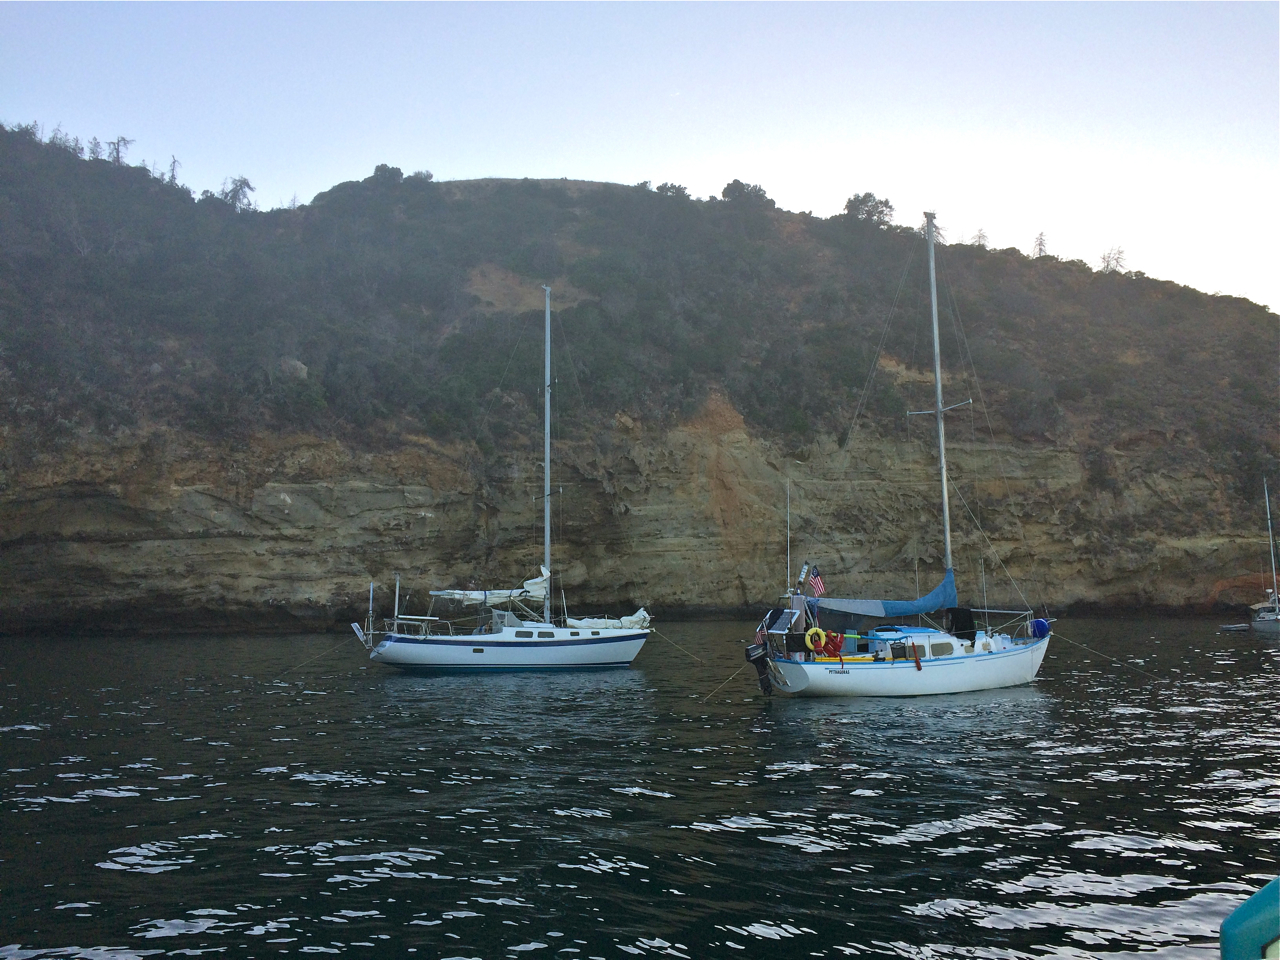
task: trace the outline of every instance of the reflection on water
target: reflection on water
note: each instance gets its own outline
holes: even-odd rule
[[[356,643],[333,650],[334,638],[7,642],[0,645],[0,957],[126,957],[213,951],[239,956],[351,952],[432,957],[809,956],[989,957],[1214,956],[1220,919],[1278,869],[1272,852],[1280,835],[1280,733],[1273,698],[1280,648],[1248,635],[1223,635],[1208,621],[1060,622],[1060,630],[1087,650],[1057,639],[1034,687],[913,700],[765,700],[744,670],[740,642],[754,624],[662,624],[631,671],[426,678],[370,667]]]

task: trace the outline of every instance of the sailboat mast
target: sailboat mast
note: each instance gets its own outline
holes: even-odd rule
[[[1264,476],[1264,499],[1266,504],[1269,544],[1269,553],[1273,578],[1272,594],[1274,599],[1280,600],[1280,593],[1277,593],[1277,579],[1275,549],[1275,541],[1273,532],[1268,490],[1266,478]]]
[[[927,237],[929,265],[935,385],[935,410],[937,427],[942,499],[942,510],[945,556],[945,569],[952,569],[952,552],[945,442],[944,416],[940,354],[940,346],[934,246],[934,213],[926,211]]]
[[[551,494],[550,471],[551,429],[551,321],[550,298],[551,288],[544,285],[545,297],[545,321],[544,366],[545,377],[544,400],[544,566],[549,572],[551,568]],[[543,621],[551,624],[551,584],[548,578],[547,592],[544,602]]]

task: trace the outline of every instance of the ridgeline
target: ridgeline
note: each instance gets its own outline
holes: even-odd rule
[[[931,406],[932,374],[923,240],[918,230],[894,225],[889,202],[861,193],[831,219],[781,211],[759,188],[733,181],[720,199],[693,200],[682,187],[523,180],[439,181],[386,166],[291,209],[254,210],[245,179],[197,198],[171,176],[84,154],[77,140],[0,126],[0,571],[14,588],[0,603],[0,629],[321,626],[347,619],[370,580],[398,571],[427,585],[518,582],[537,564],[539,519],[528,501],[541,466],[541,284],[553,287],[558,556],[569,601],[581,609],[644,601],[668,612],[743,612],[768,602],[784,585],[781,490],[788,476],[796,486],[796,550],[819,560],[836,594],[900,593],[939,573],[930,427],[906,415]],[[986,530],[961,533],[960,578],[1007,565],[1032,603],[1188,607],[1259,600],[1265,557],[1261,480],[1277,468],[1277,315],[1251,302],[1074,261],[952,242],[938,253],[946,396],[975,406],[949,415],[963,509]]]

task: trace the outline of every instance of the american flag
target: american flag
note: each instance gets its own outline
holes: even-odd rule
[[[812,588],[814,597],[819,597],[825,594],[825,585],[816,565],[812,569],[809,575],[809,584]]]

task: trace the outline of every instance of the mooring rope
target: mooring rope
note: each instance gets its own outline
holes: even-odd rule
[[[277,680],[287,674],[323,657],[327,656],[345,645],[347,640],[344,641],[326,651],[298,664],[295,664],[276,676],[272,681]],[[359,642],[359,639],[352,634],[350,638],[355,639]]]
[[[1090,653],[1103,658],[1133,671],[1151,679],[1159,681],[1164,679],[1137,668],[1126,662],[1102,653],[1070,639],[1055,631],[1052,634],[1052,638],[1064,640],[1064,641]]]
[[[655,628],[650,628],[652,632],[687,654],[699,662],[704,663],[707,662],[686,649],[679,644],[667,637]]]
[[[748,664],[744,664],[728,678],[711,691],[701,702],[706,703],[708,699],[740,673]]]

